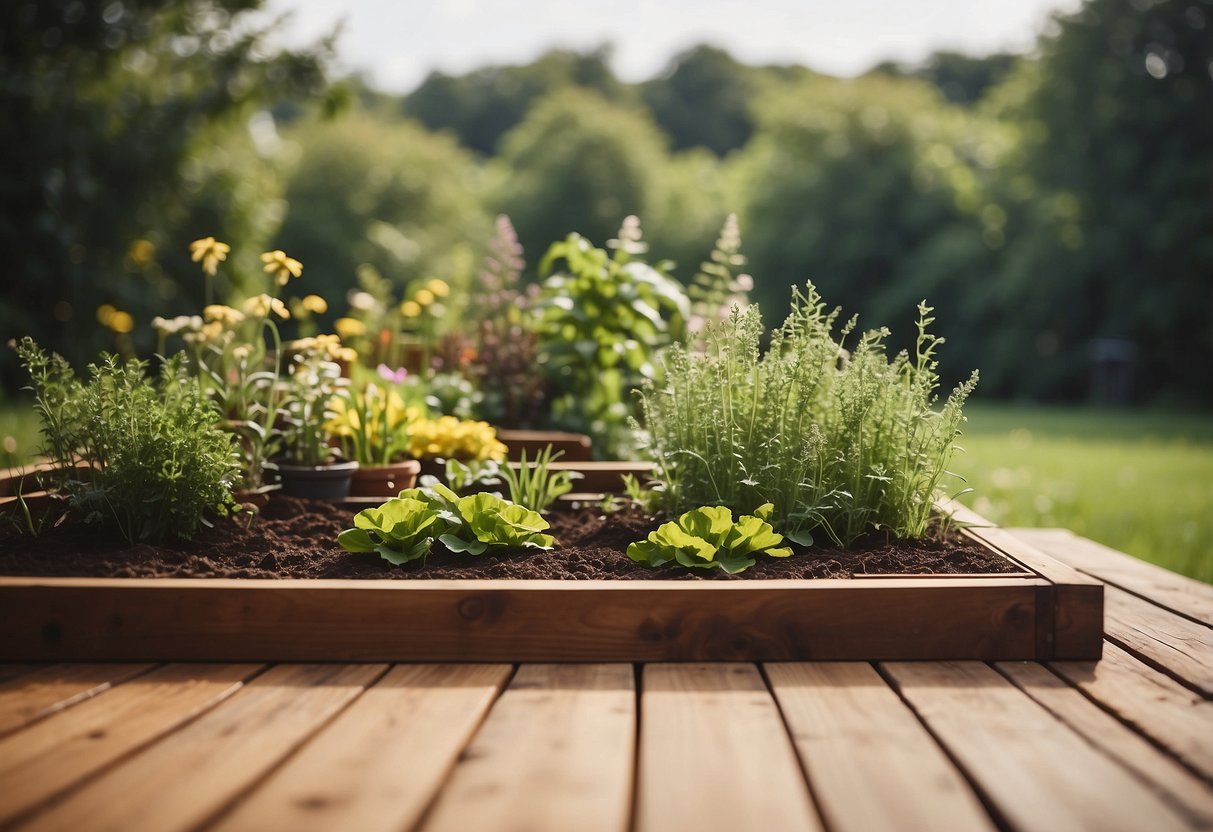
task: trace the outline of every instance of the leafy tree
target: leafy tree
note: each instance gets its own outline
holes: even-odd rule
[[[465,147],[490,156],[497,151],[501,137],[524,119],[536,101],[561,88],[575,86],[593,90],[611,100],[622,101],[631,97],[627,87],[616,78],[609,64],[610,50],[606,46],[586,53],[558,49],[549,51],[530,64],[509,66],[489,66],[458,77],[435,71],[404,100],[404,112],[433,130],[452,129]]]
[[[746,144],[754,130],[748,104],[756,92],[755,70],[739,63],[726,51],[712,46],[700,45],[677,56],[662,75],[642,85],[642,94],[657,123],[669,136],[672,147],[677,150],[702,146],[721,156]]]
[[[1137,381],[1142,396],[1168,395],[1213,402],[1213,329],[1207,320],[1213,305],[1213,199],[1209,199],[1213,172],[1213,89],[1208,72],[1213,59],[1213,2],[1091,0],[1075,13],[1056,18],[1056,32],[1040,41],[1041,60],[1023,63],[991,102],[999,118],[1018,134],[998,182],[999,207],[1007,217],[1006,249],[997,278],[1001,302],[1015,314],[1016,327],[998,336],[1000,353],[1020,356],[1015,371],[999,382],[1001,390],[1046,398],[1085,395],[1091,338],[1124,339],[1139,349]]]
[[[503,138],[501,154],[492,162],[496,183],[494,201],[496,209],[511,216],[525,251],[541,252],[574,229],[589,239],[604,240],[613,236],[623,218],[634,213],[644,218],[660,197],[662,169],[667,160],[663,135],[643,113],[614,104],[589,91],[567,87],[540,101],[522,122]]]
[[[90,324],[98,305],[117,300],[132,314],[118,329],[141,323],[183,292],[158,264],[161,252],[185,245],[180,228],[198,235],[220,231],[211,225],[202,230],[190,221],[191,206],[209,194],[255,186],[230,179],[217,138],[261,106],[287,96],[313,94],[322,87],[327,45],[295,52],[272,49],[266,42],[274,27],[254,25],[248,13],[262,5],[258,0],[138,0],[124,3],[92,4],[62,0],[25,0],[0,6],[0,162],[6,174],[0,180],[0,249],[9,275],[0,309],[0,329],[27,333],[78,362],[95,352],[103,333]],[[234,227],[258,211],[241,195],[242,207],[222,212],[228,236],[253,235],[254,229]],[[12,355],[0,357],[5,378],[13,380]],[[180,278],[194,282],[194,272]]]
[[[486,238],[492,223],[481,207],[480,171],[469,155],[451,137],[431,134],[415,123],[361,112],[333,121],[309,121],[297,124],[288,136],[299,146],[299,161],[286,191],[287,213],[275,244],[305,263],[308,291],[326,296],[332,305],[357,284],[356,271],[366,263],[399,287],[418,278],[440,277],[449,280],[466,272],[474,261],[468,243]],[[342,311],[330,305],[330,317]]]
[[[926,81],[936,87],[949,102],[970,106],[982,99],[986,92],[1006,78],[1019,58],[1016,54],[1002,52],[981,56],[975,56],[953,51],[943,50],[934,53],[920,64],[912,65],[885,61],[874,68],[872,72],[897,77],[911,77]]]

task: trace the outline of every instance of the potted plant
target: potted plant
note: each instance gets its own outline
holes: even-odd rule
[[[338,363],[334,361],[333,348],[340,348],[335,336],[318,336],[294,342],[284,383],[284,402],[280,412],[279,428],[283,441],[284,456],[278,463],[283,494],[312,499],[339,500],[349,495],[353,473],[360,467],[357,460],[340,459],[339,450],[330,446],[327,425],[335,415],[331,404],[346,383]]]
[[[326,425],[329,434],[336,437],[346,458],[357,462],[359,466],[353,477],[350,493],[352,497],[390,497],[414,485],[421,468],[420,462],[409,456],[409,424],[422,417],[420,408],[406,405],[398,391],[373,383],[366,383],[359,392],[348,387],[340,391],[329,403],[332,414]]]

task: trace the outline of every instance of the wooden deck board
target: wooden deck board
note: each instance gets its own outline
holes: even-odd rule
[[[972,790],[912,712],[868,663],[780,663],[764,665],[764,670],[796,746],[818,806],[829,828],[835,832],[865,832],[883,829],[992,830],[994,826]]]
[[[882,666],[897,688],[1010,827],[1019,830],[1123,830],[1127,832],[1187,828],[1186,820],[1159,796],[1095,748],[987,665],[973,662],[944,662],[936,663],[895,663]]]
[[[293,758],[217,824],[216,829],[260,831],[277,828],[299,831],[344,829],[371,832],[412,828],[427,808],[514,668],[508,665],[400,665],[391,670]]]
[[[630,812],[636,725],[634,670],[627,664],[523,665],[457,764],[449,783],[421,828],[427,832],[461,832],[490,829],[530,832],[578,830],[582,832],[621,832],[626,829]]]
[[[301,829],[549,829],[657,830],[910,829],[1213,829],[1213,641],[1209,637],[1213,590],[1064,533],[1036,529],[1021,538],[1083,574],[1109,582],[1103,661],[885,663],[644,664],[638,691],[632,665],[520,665],[490,665],[236,665],[0,664],[0,827],[23,829],[222,830]]]
[[[102,769],[158,739],[235,693],[245,680],[258,671],[260,667],[247,665],[170,665],[140,677],[0,740],[0,825],[31,810]]]
[[[63,709],[83,701],[109,689],[113,686],[150,670],[155,665],[147,664],[58,664],[32,669],[11,679],[0,681],[0,735],[6,734]]]
[[[659,832],[666,830],[817,830],[822,828],[808,791],[791,742],[771,694],[756,667],[750,664],[646,664],[642,680],[641,738],[637,784],[636,831]]]
[[[1178,574],[1120,552],[1064,529],[1038,529],[1016,528],[1010,530],[1015,536],[1025,540],[1051,556],[1108,584],[1113,585],[1209,626],[1213,626],[1213,586]]]
[[[193,829],[206,822],[256,782],[385,671],[383,665],[280,665],[257,677],[224,702],[134,758],[104,773],[45,811],[35,815],[23,829],[38,830],[88,829],[127,832],[133,828],[164,831]]]
[[[1117,588],[1107,587],[1106,592],[1106,637],[1150,664],[1162,670],[1208,698],[1213,698],[1213,628],[1197,623]]]
[[[1107,645],[1101,662],[1060,662],[1049,665],[1065,679],[1103,707],[1168,749],[1173,755],[1206,778],[1213,782],[1213,703],[1181,685],[1168,676],[1148,666],[1114,645]]]
[[[1106,712],[1065,681],[1038,663],[998,663],[997,669],[1018,687],[1094,745],[1121,763],[1178,809],[1193,826],[1213,829],[1213,789],[1170,756],[1161,751],[1145,738]]]

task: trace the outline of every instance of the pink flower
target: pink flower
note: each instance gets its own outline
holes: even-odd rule
[[[396,384],[402,384],[408,376],[407,369],[403,367],[394,370],[385,364],[379,364],[377,368],[377,372],[380,377],[386,381],[392,382]]]

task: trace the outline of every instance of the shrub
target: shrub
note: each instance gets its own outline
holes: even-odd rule
[[[88,380],[77,379],[67,362],[59,355],[47,354],[26,337],[17,348],[22,361],[32,378],[36,409],[42,421],[43,451],[63,472],[60,486],[87,521],[115,526],[128,541],[158,541],[166,537],[191,538],[209,511],[224,516],[236,506],[230,492],[239,475],[239,462],[231,436],[216,426],[220,416],[194,379],[186,373],[181,353],[164,363],[158,387],[146,375],[146,363],[134,360],[121,364],[115,355],[103,355],[100,363],[90,365]]]
[[[942,341],[928,332],[931,308],[920,303],[915,355],[903,352],[888,360],[885,351],[886,328],[863,332],[848,350],[844,345],[855,331],[855,318],[834,334],[839,309],[828,311],[811,283],[803,293],[794,289],[791,315],[772,335],[768,351],[761,353],[762,322],[757,307],[733,311],[729,320],[708,326],[700,336],[703,352],[675,346],[665,359],[665,384],[647,384],[640,393],[648,447],[660,468],[666,508],[677,513],[698,506],[719,505],[741,513],[772,502],[771,522],[791,539],[804,544],[817,529],[842,546],[867,532],[884,529],[898,536],[916,538],[926,534],[937,492],[955,448],[963,403],[976,384],[977,374],[955,389],[938,410],[935,350]]]

